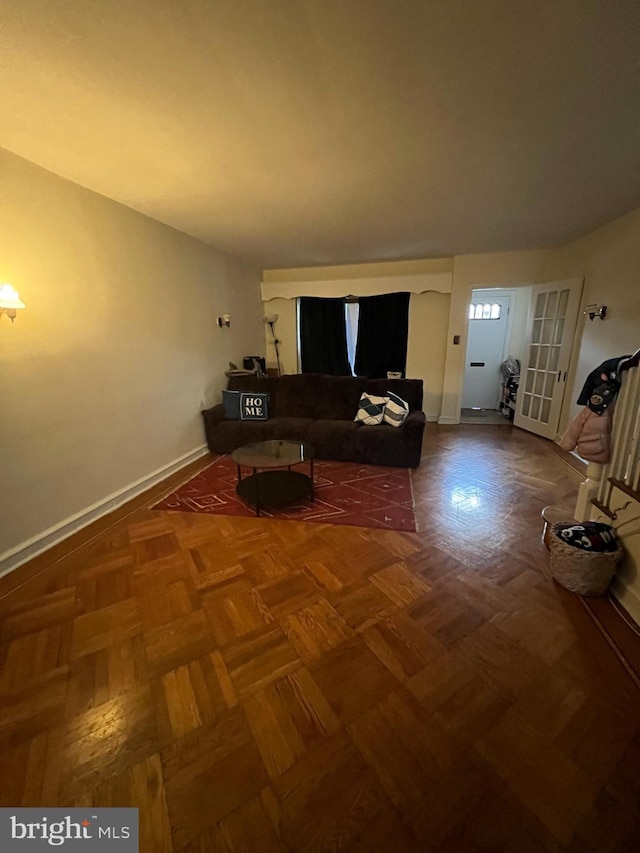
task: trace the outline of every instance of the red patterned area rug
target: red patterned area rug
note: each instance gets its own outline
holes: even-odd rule
[[[261,517],[329,524],[352,525],[373,528],[382,528],[416,532],[416,526],[410,469],[362,465],[354,463],[314,460],[314,501],[306,499],[280,507],[261,510]],[[198,475],[156,504],[153,509],[169,510],[227,516],[254,517],[255,510],[236,495],[237,467],[228,456],[222,456]]]

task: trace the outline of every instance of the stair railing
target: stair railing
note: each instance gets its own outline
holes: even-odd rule
[[[580,520],[587,520],[597,511],[614,520],[622,506],[611,506],[615,490],[622,493],[629,502],[640,501],[640,349],[620,365],[621,385],[613,414],[610,461],[604,465],[589,463],[587,470],[587,479],[581,484],[574,516]]]

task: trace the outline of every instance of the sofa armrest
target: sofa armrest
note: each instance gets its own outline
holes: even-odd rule
[[[202,411],[202,415],[204,419],[205,425],[209,425],[214,426],[218,423],[225,420],[224,408],[223,404],[218,404],[210,408]]]
[[[214,406],[201,412],[204,422],[206,440],[210,451],[215,452],[215,442],[214,437],[218,425],[226,420],[224,412],[224,407],[221,403]]]
[[[426,421],[425,413],[421,410],[415,410],[410,412],[406,419],[399,428],[402,431],[404,440],[420,439],[423,433],[425,427]]]

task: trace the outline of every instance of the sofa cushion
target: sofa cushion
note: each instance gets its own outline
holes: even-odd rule
[[[355,417],[355,421],[371,426],[382,424],[384,412],[387,401],[387,397],[379,397],[363,393],[360,399],[357,412]]]
[[[384,409],[383,418],[383,422],[394,427],[400,427],[409,414],[409,407],[407,403],[391,391],[389,391],[387,397],[387,402]]]
[[[269,426],[274,438],[285,440],[289,440],[306,442],[309,426],[313,423],[313,419],[309,418],[291,417],[277,417],[271,419],[267,422]]]
[[[225,418],[229,420],[240,420],[240,391],[233,391],[223,390],[222,393],[223,398],[224,414]]]
[[[218,422],[209,442],[209,447],[213,452],[222,453],[229,453],[242,445],[265,440],[280,438],[274,431],[272,420],[264,421],[236,421],[225,420]]]
[[[322,410],[319,417],[324,419],[345,420],[352,421],[357,411],[360,398],[365,389],[366,381],[363,377],[349,377],[322,375],[315,384],[317,397],[322,401]]]
[[[356,448],[356,436],[360,428],[360,424],[352,420],[324,420],[320,419],[312,422],[308,429],[306,440],[313,448],[315,457],[323,459],[332,459],[340,461],[350,461],[355,458]]]
[[[269,394],[264,392],[240,392],[240,420],[246,420],[263,421],[268,419],[268,412]]]
[[[325,402],[318,390],[318,384],[320,377],[313,374],[295,374],[280,377],[277,406],[272,410],[275,417],[315,418],[322,417],[322,412],[326,409]]]
[[[276,406],[272,408],[272,414],[277,417],[284,416],[330,419],[354,419],[361,393],[365,390],[366,379],[356,377],[341,377],[316,374],[296,374],[281,376],[278,390],[278,400]]]
[[[423,381],[414,379],[399,379],[395,380],[381,379],[367,379],[364,390],[368,393],[377,396],[386,396],[388,391],[391,391],[399,396],[408,403],[410,411],[422,410],[423,398]]]
[[[387,424],[372,426],[362,425],[356,434],[356,461],[371,464],[406,467],[408,465],[405,445],[401,438],[400,431]]]

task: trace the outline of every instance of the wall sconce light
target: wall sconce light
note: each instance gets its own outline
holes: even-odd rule
[[[595,317],[599,317],[602,321],[606,317],[607,311],[607,306],[605,305],[590,304],[589,306],[588,304],[584,313],[588,315],[590,320],[593,321]]]
[[[20,300],[19,295],[10,284],[6,283],[0,285],[0,315],[5,314],[10,318],[12,322],[15,320],[17,309],[23,309],[27,306]]]
[[[218,317],[217,321],[220,328],[225,327],[230,327],[231,315],[225,314]]]

